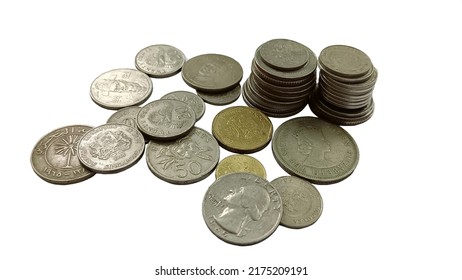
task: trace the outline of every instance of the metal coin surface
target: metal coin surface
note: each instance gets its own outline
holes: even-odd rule
[[[320,184],[330,184],[338,182],[346,178],[352,174],[358,163],[359,159],[359,151],[356,143],[349,133],[339,126],[314,117],[300,117],[291,119],[281,124],[275,132],[272,143],[272,149],[274,157],[278,163],[284,170],[290,174],[304,178],[313,183]]]
[[[104,73],[99,76],[92,82],[90,90],[90,96],[95,103],[103,108],[115,110],[126,107],[139,105],[143,103],[151,96],[153,89],[152,81],[146,74],[134,69],[115,69]]]
[[[98,173],[114,173],[122,171],[134,165],[142,156],[145,148],[145,144],[143,136],[137,129],[123,124],[115,124],[109,123],[93,128],[83,135],[78,145],[77,154],[80,161],[85,167]]]
[[[268,41],[261,45],[260,52],[261,57],[264,62],[274,68],[279,70],[286,71],[295,70],[300,68],[308,62],[308,54],[305,46],[299,43],[292,40],[284,39],[274,39],[269,41]]]
[[[266,179],[266,171],[262,163],[255,158],[251,156],[240,154],[232,155],[225,158],[219,162],[215,172],[216,179],[228,174],[238,172],[251,173],[263,178]]]
[[[169,45],[160,44],[158,45],[152,45],[147,47],[143,49],[138,52],[135,58],[135,64],[136,68],[145,73],[151,77],[156,78],[163,78],[172,76],[180,72],[185,62],[186,58],[182,51],[174,47]]]
[[[271,183],[279,193],[282,199],[283,205],[283,213],[280,224],[284,226],[297,229],[307,227],[315,223],[320,217],[322,212],[323,206],[322,198],[319,192],[310,182],[295,176],[283,176],[271,181]]]
[[[115,123],[124,124],[130,126],[139,130],[137,126],[137,116],[141,108],[136,106],[133,106],[124,108],[118,110],[110,116],[106,123]],[[149,138],[145,137],[144,136],[146,144],[149,140]]]
[[[243,70],[240,64],[232,58],[221,54],[203,54],[190,59],[183,65],[182,76],[184,81],[191,87],[199,91],[208,92],[223,92],[235,88],[241,80],[243,76]]]
[[[235,106],[224,109],[215,116],[212,125],[212,133],[218,141],[222,147],[230,151],[240,153],[250,153],[258,151],[264,148],[271,140],[273,131],[273,127],[269,118],[261,111],[255,108],[243,106]]]
[[[193,109],[195,113],[196,121],[200,120],[204,114],[205,112],[205,104],[203,99],[197,95],[191,92],[187,91],[175,91],[167,94],[160,98],[161,99],[165,99],[178,100],[190,105],[192,109]]]
[[[146,157],[148,166],[154,175],[165,181],[175,184],[190,184],[204,179],[212,173],[219,161],[219,145],[213,136],[208,132],[200,128],[195,127],[187,136],[177,140],[164,142],[156,141],[150,141],[147,148]]]
[[[165,141],[177,139],[188,134],[194,126],[196,119],[193,109],[187,104],[181,101],[165,99],[161,99],[149,103],[142,107],[137,117],[137,123],[138,127],[142,133],[155,140]]]
[[[231,104],[239,98],[241,94],[241,87],[242,86],[238,85],[236,87],[230,90],[223,92],[217,93],[213,93],[197,91],[197,95],[202,98],[205,102],[213,105],[217,105],[219,106]]]
[[[59,128],[50,132],[41,138],[35,145],[31,155],[31,164],[34,171],[40,178],[50,183],[64,185],[80,182],[92,177],[95,173],[89,170],[82,165],[78,159],[77,154],[77,146],[82,136],[93,127],[82,125],[72,125]]]
[[[333,73],[340,76],[345,77],[356,77],[361,76],[369,72],[372,67],[372,63],[369,57],[365,53],[358,49],[350,46],[342,45],[333,45],[323,49],[319,56],[319,63],[325,70]]]
[[[269,237],[277,228],[280,222],[283,210],[281,197],[275,188],[266,180],[253,174],[245,173],[232,173],[221,177],[214,182],[208,189],[204,197],[202,205],[202,211],[204,220],[210,231],[220,239],[231,244],[238,245],[251,245],[262,241]]]

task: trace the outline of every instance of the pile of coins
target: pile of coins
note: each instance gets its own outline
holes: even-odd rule
[[[248,106],[257,108],[269,116],[274,117],[286,117],[294,115],[304,109],[308,102],[309,98],[316,88],[317,71],[317,60],[316,56],[309,48],[295,41],[284,39],[274,39],[264,43],[257,48],[251,67],[251,73],[243,86],[242,94],[244,100]]]

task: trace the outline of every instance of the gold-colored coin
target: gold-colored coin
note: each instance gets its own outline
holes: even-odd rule
[[[256,152],[266,147],[272,138],[273,128],[271,121],[265,114],[258,109],[244,106],[235,106],[224,109],[215,116],[212,125],[212,133],[222,147],[232,152],[241,153],[251,153]]]
[[[251,156],[239,154],[235,154],[237,155],[232,155],[227,157],[220,161],[216,169],[215,174],[216,179],[222,176],[232,173],[240,172],[251,173],[263,178],[266,179],[266,171],[262,163],[255,158]]]

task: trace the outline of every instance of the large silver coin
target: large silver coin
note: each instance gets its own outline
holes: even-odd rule
[[[194,111],[195,112],[196,122],[201,119],[205,112],[205,104],[203,99],[197,95],[191,92],[187,91],[175,91],[173,92],[167,93],[167,94],[160,98],[161,99],[165,99],[178,100],[183,102],[189,104]]]
[[[260,54],[263,61],[267,64],[276,69],[284,71],[288,71],[295,70],[300,68],[308,62],[308,53],[305,46],[299,43],[292,40],[284,39],[273,39],[262,44],[260,48]]]
[[[278,163],[284,170],[290,174],[304,178],[313,183],[320,184],[329,184],[338,182],[346,178],[351,175],[356,167],[359,160],[359,151],[356,143],[349,133],[339,126],[314,117],[300,117],[286,121],[278,127],[273,136],[272,149],[275,158]]]
[[[281,225],[288,227],[297,229],[307,227],[315,223],[321,215],[323,207],[323,202],[319,192],[310,182],[295,176],[282,176],[270,182],[277,190],[282,198],[284,211],[281,220]]]
[[[161,99],[149,103],[142,107],[137,117],[137,124],[142,133],[143,133],[152,139],[161,141],[165,141],[177,139],[188,134],[194,126],[196,119],[193,109],[187,104],[181,101],[165,99]]]
[[[204,197],[202,207],[203,217],[207,226],[217,237],[226,242],[237,245],[251,245],[262,241],[269,237],[277,228],[281,220],[283,209],[281,197],[275,188],[266,180],[256,175],[248,173],[232,173],[221,177],[214,182],[208,189]]]
[[[31,164],[34,171],[40,178],[50,183],[63,185],[68,184],[77,183],[92,177],[95,173],[89,170],[82,165],[78,159],[77,154],[77,145],[83,135],[93,127],[83,125],[72,125],[59,128],[50,132],[41,138],[34,147],[31,156]]]
[[[168,182],[176,184],[190,184],[204,179],[212,173],[219,161],[219,145],[213,136],[205,130],[195,127],[188,135],[178,140],[165,142],[151,141],[148,145],[146,154],[146,158],[149,169],[158,177]]]
[[[156,78],[163,78],[172,76],[180,72],[186,59],[185,55],[178,49],[172,46],[159,44],[160,45],[152,45],[147,47],[143,49],[138,52],[135,58],[135,64],[136,68],[145,73],[151,77]]]
[[[140,159],[143,154],[145,146],[143,135],[135,128],[122,124],[105,124],[94,128],[89,131],[83,136],[78,145],[77,154],[80,161],[85,167],[98,173],[114,173],[122,171],[134,165]]]
[[[115,110],[126,107],[138,105],[143,103],[151,96],[153,89],[152,81],[146,74],[134,69],[115,69],[104,73],[97,77],[93,82],[90,89],[90,96],[95,103],[104,108]]]
[[[197,91],[197,95],[202,98],[205,102],[213,105],[217,105],[219,106],[231,104],[239,98],[241,94],[241,87],[242,86],[238,85],[236,87],[230,90],[223,92],[217,93],[213,93]]]

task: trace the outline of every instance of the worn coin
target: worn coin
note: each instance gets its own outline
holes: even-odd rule
[[[127,125],[132,127],[138,129],[136,119],[137,121],[137,116],[141,108],[136,106],[133,106],[124,108],[118,110],[110,116],[106,123],[119,123]],[[145,141],[146,142],[150,141],[148,140],[150,139],[145,136],[144,135]]]
[[[145,73],[151,77],[156,78],[163,78],[172,76],[180,72],[185,62],[186,58],[182,51],[172,46],[163,44],[149,46],[143,49],[138,52],[135,58],[135,64],[136,68]]]
[[[83,135],[78,145],[77,154],[80,161],[85,167],[98,173],[114,173],[122,171],[134,165],[140,159],[144,152],[145,144],[143,136],[137,129],[127,125],[122,124],[110,123],[93,128]]]
[[[219,160],[219,145],[213,136],[208,132],[200,128],[194,127],[188,135],[180,139],[165,142],[155,141],[150,141],[147,147],[146,157],[148,166],[154,175],[165,181],[176,184],[190,184],[204,179],[212,173],[216,166]]]
[[[167,94],[160,98],[161,99],[165,99],[178,100],[183,102],[189,104],[194,111],[195,112],[196,122],[201,119],[205,112],[206,107],[203,99],[197,95],[191,92],[187,91],[175,91],[173,92],[167,93]]]
[[[242,154],[237,154],[235,155],[231,155],[225,158],[219,162],[215,172],[216,179],[225,175],[232,173],[240,172],[251,173],[263,178],[266,179],[266,171],[262,163],[255,158],[254,157]]]
[[[321,215],[323,207],[323,202],[319,192],[310,182],[295,176],[282,176],[270,182],[280,194],[283,204],[283,213],[280,224],[284,226],[297,229],[307,227],[315,223]]]
[[[208,189],[204,197],[202,205],[202,211],[204,220],[210,231],[223,241],[236,245],[251,245],[262,241],[269,237],[277,228],[281,220],[283,208],[281,197],[275,188],[265,179],[253,174],[247,173],[232,173],[221,177],[214,182]]]
[[[84,167],[77,158],[77,146],[82,136],[93,127],[82,125],[72,125],[59,128],[52,131],[41,138],[34,147],[31,156],[31,164],[34,171],[40,178],[50,183],[63,185],[77,183],[92,177],[95,173]]]
[[[273,131],[273,127],[269,118],[261,111],[255,108],[244,106],[233,106],[225,109],[219,112],[214,118],[212,125],[212,133],[218,141],[222,147],[230,151],[240,153],[250,153],[258,151],[264,148],[271,140]]]
[[[359,160],[359,151],[356,143],[350,134],[345,130],[339,126],[314,117],[297,117],[289,120],[280,125],[275,132],[273,139],[272,146],[273,155],[278,163],[284,170],[290,174],[304,178],[313,183],[320,184],[329,184],[338,182],[346,178],[351,175],[356,167]]]
[[[241,94],[241,87],[242,86],[238,85],[236,87],[230,90],[224,92],[214,93],[205,92],[197,91],[197,95],[202,98],[205,102],[214,105],[218,105],[218,106],[231,104],[239,98]]]
[[[265,63],[269,65],[273,68],[278,69],[284,71],[288,71],[295,70],[300,68],[308,62],[308,53],[305,46],[295,41],[286,39],[273,39],[262,44],[259,51],[262,59]]]
[[[90,90],[90,96],[95,103],[103,108],[115,110],[126,107],[138,105],[143,103],[151,96],[153,89],[152,81],[146,74],[134,69],[115,69],[104,73],[99,76],[92,82]]]
[[[319,56],[319,66],[324,70],[343,77],[355,77],[362,76],[371,70],[372,66],[372,63],[370,59],[365,53],[358,49],[350,46],[342,45],[334,45],[326,47],[322,50]]]
[[[137,123],[138,127],[142,133],[155,140],[165,141],[177,139],[188,134],[194,126],[196,119],[194,111],[189,105],[181,101],[166,99],[161,99],[149,103],[143,106],[137,116]]]

